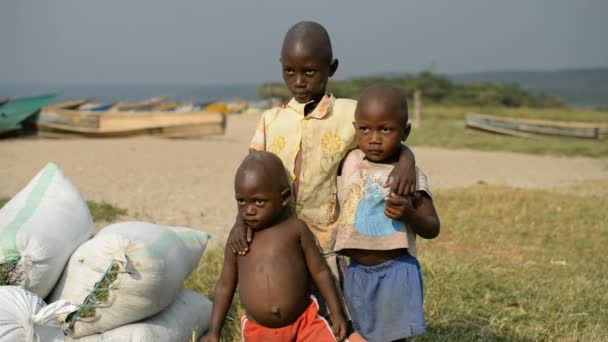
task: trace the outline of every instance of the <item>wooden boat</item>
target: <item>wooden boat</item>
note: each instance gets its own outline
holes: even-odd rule
[[[154,109],[160,105],[164,103],[167,97],[155,97],[144,100],[138,101],[123,101],[118,103],[115,107],[116,110],[127,111],[144,111]]]
[[[473,113],[465,115],[465,123],[466,127],[495,133],[515,136],[527,138],[537,135],[543,135],[590,139],[598,139],[600,140],[608,138],[608,124],[581,122],[571,122],[528,119],[495,116]]]
[[[45,95],[9,99],[4,103],[0,105],[0,134],[13,131],[20,130],[24,122],[34,115],[45,105],[55,98],[56,94],[49,94]]]
[[[78,110],[86,105],[87,101],[79,100],[44,107],[39,116],[37,124],[39,136],[52,138],[93,137],[99,138],[110,137],[122,137],[140,135],[158,135],[169,138],[193,138],[224,133],[225,127],[225,114],[202,111],[179,112],[158,110],[144,111],[121,111],[115,106],[104,112],[91,112]]]
[[[82,111],[99,112],[107,111],[115,105],[114,103],[85,103],[79,107],[78,106],[78,110]]]

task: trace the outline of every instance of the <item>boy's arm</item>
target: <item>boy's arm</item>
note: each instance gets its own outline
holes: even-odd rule
[[[416,182],[415,159],[413,152],[406,145],[402,145],[399,160],[388,177],[385,187],[390,186],[391,193],[402,195],[414,192],[416,188]]]
[[[432,239],[439,235],[440,229],[440,222],[431,198],[425,191],[419,191],[405,196],[400,196],[395,194],[391,194],[387,197],[386,202],[385,214],[392,219],[405,222],[409,227],[413,229],[416,234],[427,239]]]
[[[235,254],[244,255],[248,252],[249,246],[253,238],[253,230],[249,226],[245,225],[241,218],[237,215],[235,222],[229,234],[226,248],[230,250]]]
[[[226,314],[232,301],[238,280],[237,265],[237,257],[226,245],[224,256],[224,262],[221,274],[215,287],[212,312],[211,325],[207,336],[219,339]]]
[[[300,236],[300,241],[308,270],[315,285],[327,303],[330,311],[334,333],[339,341],[343,340],[346,336],[346,322],[343,314],[335,284],[329,267],[323,258],[316,243],[315,238],[306,225],[301,221],[297,220],[299,226]]]

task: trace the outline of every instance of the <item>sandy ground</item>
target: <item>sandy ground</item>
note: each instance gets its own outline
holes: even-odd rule
[[[129,210],[128,219],[145,220],[164,224],[188,226],[211,233],[216,243],[224,240],[236,214],[233,196],[233,178],[235,169],[245,155],[257,118],[249,116],[230,116],[225,136],[211,137],[200,140],[166,140],[148,137],[142,138],[99,140],[62,140],[16,139],[0,141],[0,197],[10,197],[18,191],[49,161],[56,162],[89,200],[105,201]],[[537,156],[509,153],[421,148],[414,148],[418,163],[428,174],[433,188],[451,188],[481,183],[531,188],[562,188],[585,181],[608,179],[608,161],[585,158],[568,158]]]

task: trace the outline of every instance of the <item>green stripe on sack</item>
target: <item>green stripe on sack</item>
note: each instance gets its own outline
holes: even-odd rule
[[[13,221],[1,229],[0,236],[0,248],[4,253],[4,263],[17,263],[20,258],[20,254],[17,249],[16,242],[16,235],[19,230],[32,216],[35,212],[50,185],[53,178],[58,169],[57,165],[49,162],[42,172],[35,186],[26,199],[24,207],[18,212]]]

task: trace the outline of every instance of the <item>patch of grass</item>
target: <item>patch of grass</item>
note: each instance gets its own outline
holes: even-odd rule
[[[600,341],[608,340],[608,295],[604,289],[608,287],[608,254],[603,252],[608,241],[608,197],[583,197],[540,191],[521,190],[496,187],[473,187],[462,190],[440,191],[435,198],[442,223],[442,234],[434,241],[419,240],[421,261],[425,278],[425,306],[430,332],[416,341],[456,340],[460,341],[561,340]]]
[[[189,277],[185,283],[185,287],[201,294],[213,300],[213,297],[215,285],[220,275],[223,263],[223,257],[224,253],[223,249],[218,248],[206,251],[197,268]],[[240,305],[239,295],[237,290],[230,308],[227,315],[222,332],[222,341],[241,341],[240,326],[240,318],[243,311]]]
[[[515,108],[497,106],[493,107],[460,106],[434,105],[424,105],[422,113],[422,118],[445,119],[463,119],[467,113],[487,114],[501,116],[519,118],[576,122],[608,123],[608,111],[583,109],[563,108],[529,108],[525,107]]]
[[[594,111],[582,111],[567,109],[541,109],[519,108],[515,109],[503,108],[486,108],[435,106],[430,106],[423,109],[423,122],[421,127],[413,130],[407,143],[413,146],[426,146],[455,149],[473,149],[491,151],[510,151],[523,153],[574,156],[583,156],[599,158],[608,157],[608,143],[604,141],[569,138],[541,137],[529,139],[505,136],[465,128],[464,117],[468,112],[484,113],[496,115],[549,120],[580,121],[608,123],[608,112]]]
[[[94,221],[113,222],[119,217],[129,214],[127,210],[122,208],[116,207],[104,201],[100,202],[87,201],[87,204],[91,212]]]
[[[129,214],[127,210],[122,208],[116,207],[104,201],[101,202],[87,201],[87,205],[91,212],[92,217],[94,221],[107,222],[112,222],[121,216]],[[0,209],[11,199],[9,198],[0,198]]]
[[[442,223],[442,232],[436,240],[418,239],[419,255],[425,278],[425,308],[429,333],[414,340],[416,341],[608,341],[608,263],[608,195],[608,188],[604,187],[606,193],[586,195],[574,196],[568,194],[497,187],[477,186],[436,192],[435,201]],[[187,281],[188,287],[210,297],[222,266],[222,251],[214,250],[206,254],[199,267]],[[224,341],[239,341],[239,317],[238,300],[234,300],[224,332]]]

